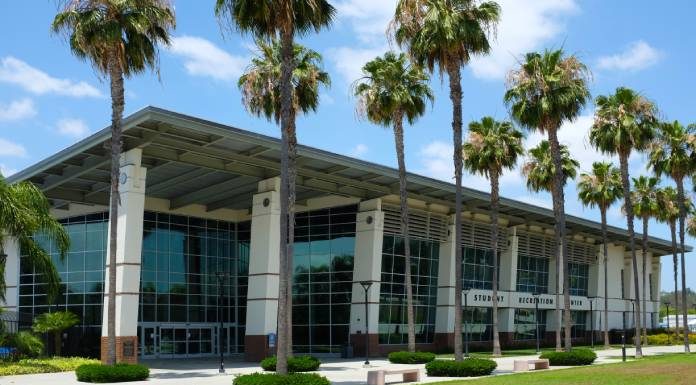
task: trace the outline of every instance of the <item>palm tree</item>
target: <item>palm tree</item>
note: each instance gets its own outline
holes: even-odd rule
[[[527,178],[527,185],[528,189],[535,192],[546,191],[553,194],[555,187],[554,181],[555,175],[555,169],[552,157],[550,151],[550,145],[547,140],[543,140],[537,147],[531,148],[528,152],[528,158],[523,166],[522,171],[523,175]],[[556,350],[562,350],[561,343],[561,314],[559,296],[560,296],[559,285],[560,266],[558,245],[556,241],[554,253],[556,257],[555,282],[555,299],[557,319],[557,323],[555,332],[556,342]],[[564,175],[563,184],[564,187],[568,179],[574,179],[576,175],[579,162],[571,157],[567,146],[560,145],[563,177]],[[555,236],[558,237],[558,231]]]
[[[631,192],[633,201],[633,209],[634,213],[637,217],[642,219],[643,224],[642,233],[642,263],[643,311],[642,315],[643,329],[643,343],[647,346],[647,292],[647,273],[646,269],[647,261],[648,239],[648,230],[649,220],[657,215],[658,208],[656,195],[658,187],[659,179],[655,177],[640,176],[633,179],[634,190]]]
[[[326,0],[304,0],[284,1],[262,0],[216,0],[215,14],[221,21],[244,33],[249,33],[260,39],[267,39],[279,38],[281,59],[279,85],[281,138],[280,235],[279,269],[282,273],[279,278],[278,322],[277,351],[277,373],[287,374],[287,357],[290,353],[292,324],[291,317],[292,283],[291,272],[294,237],[294,216],[297,140],[293,102],[293,90],[292,79],[296,64],[293,59],[295,36],[305,34],[312,30],[317,32],[331,24],[336,9]]]
[[[512,169],[517,163],[518,156],[524,153],[522,142],[523,133],[513,127],[512,123],[508,121],[499,122],[490,117],[485,117],[480,120],[469,123],[469,139],[463,146],[463,165],[469,172],[481,174],[490,180],[491,190],[491,248],[493,255],[492,295],[493,315],[492,321],[493,325],[493,356],[501,356],[501,351],[498,327],[498,319],[497,315],[498,307],[497,295],[498,291],[498,221],[499,199],[499,178],[504,170]]]
[[[657,131],[657,137],[650,149],[649,164],[657,176],[667,174],[675,181],[677,188],[677,202],[679,209],[679,231],[681,254],[683,324],[686,328],[687,322],[688,304],[686,303],[687,295],[686,291],[685,250],[684,240],[685,236],[685,223],[687,215],[686,200],[684,190],[684,179],[692,175],[696,170],[696,125],[685,127],[675,120],[674,122],[660,124]],[[686,353],[690,351],[688,333],[684,333],[684,344]]]
[[[149,69],[158,71],[158,44],[169,45],[171,31],[175,26],[174,10],[166,0],[70,0],[53,20],[52,29],[54,33],[63,32],[69,39],[71,51],[76,57],[89,61],[98,72],[110,79],[110,88],[112,108],[111,129],[111,164],[109,244],[107,332],[108,348],[106,363],[112,366],[116,361],[115,319],[116,277],[116,246],[119,197],[119,179],[120,167],[119,160],[122,150],[122,136],[121,123],[125,104],[124,93],[124,79]]]
[[[513,118],[527,128],[547,134],[554,166],[554,187],[552,191],[553,204],[556,226],[556,238],[560,245],[560,258],[563,262],[563,276],[568,278],[569,268],[567,258],[567,241],[566,237],[562,164],[562,156],[557,134],[563,122],[574,120],[590,98],[587,84],[589,72],[585,65],[574,56],[564,56],[563,50],[547,50],[542,53],[528,53],[520,68],[511,72],[509,76],[509,85],[504,97],[505,102],[510,105]],[[564,306],[565,350],[571,350],[571,324],[569,280],[563,279]],[[557,257],[557,270],[560,270],[559,259]],[[557,340],[557,348],[561,347]]]
[[[63,331],[79,323],[79,318],[73,313],[69,311],[59,311],[51,313],[43,313],[36,318],[32,326],[32,330],[36,333],[53,333],[55,354],[57,356],[61,356],[61,335]]]
[[[4,246],[6,238],[11,237],[17,240],[23,256],[27,258],[27,262],[41,275],[51,302],[60,291],[60,277],[50,256],[34,237],[38,234],[45,235],[57,248],[60,258],[64,259],[70,244],[69,236],[63,227],[51,214],[49,201],[34,184],[27,182],[8,184],[4,177],[0,174],[0,254],[5,254]],[[0,263],[0,301],[5,301],[6,287],[5,276],[6,260]]]
[[[631,89],[619,87],[614,94],[606,96],[598,96],[595,101],[597,109],[595,113],[594,121],[589,133],[590,143],[605,154],[617,154],[619,158],[623,192],[631,191],[629,179],[628,160],[632,150],[642,151],[654,136],[653,131],[656,121],[655,116],[657,112],[654,104]],[[635,246],[634,217],[631,193],[624,193],[624,207],[626,212],[629,241],[629,247],[631,251],[636,299],[639,298],[639,277]],[[641,326],[640,313],[640,301],[636,301],[635,322],[635,333],[636,337],[640,335]],[[642,357],[641,340],[636,338],[636,357]]]
[[[396,42],[407,49],[413,60],[418,64],[425,67],[432,73],[437,65],[440,75],[447,73],[449,79],[450,97],[453,107],[452,121],[454,176],[456,189],[455,194],[455,288],[454,309],[455,313],[454,336],[454,350],[455,360],[462,360],[462,306],[461,302],[462,284],[461,216],[462,202],[462,103],[461,70],[470,60],[472,56],[489,54],[491,47],[488,37],[494,32],[500,17],[500,6],[494,1],[477,2],[473,0],[399,0],[392,24]]]
[[[608,321],[608,248],[607,225],[607,212],[608,208],[622,197],[623,193],[620,177],[620,171],[610,162],[593,162],[592,173],[582,173],[577,187],[579,199],[585,206],[596,207],[600,210],[602,232],[604,279],[604,345],[605,349],[610,349]]]
[[[355,95],[359,98],[357,110],[360,115],[365,116],[372,122],[387,127],[393,127],[399,173],[401,224],[404,246],[405,263],[404,270],[404,280],[406,289],[407,311],[408,351],[415,352],[416,346],[411,271],[408,202],[405,157],[404,159],[403,121],[405,117],[411,125],[424,113],[427,102],[432,101],[434,97],[428,84],[429,76],[423,72],[421,68],[410,64],[405,54],[397,54],[393,52],[388,52],[382,57],[378,57],[364,65],[362,78],[358,80],[355,86]]]

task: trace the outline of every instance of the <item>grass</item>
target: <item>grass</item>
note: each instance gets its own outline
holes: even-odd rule
[[[47,373],[73,371],[80,365],[91,363],[99,363],[99,360],[90,359],[79,357],[55,357],[51,358],[23,359],[16,362],[0,362],[0,376],[30,374]]]
[[[535,348],[527,348],[523,349],[516,349],[502,350],[502,357],[527,356],[538,355]],[[492,358],[492,354],[489,352],[470,352],[470,357],[485,358]],[[455,356],[450,353],[448,354],[441,354],[437,355],[437,358],[452,358]],[[555,347],[550,347],[546,348],[542,348],[541,351],[542,353],[547,352],[551,352],[555,351]],[[604,350],[603,344],[595,344],[595,348],[593,350],[597,351]],[[611,348],[621,348],[621,345],[612,345]],[[575,347],[590,348],[590,346],[573,346]],[[629,346],[627,344],[627,349]]]
[[[597,365],[588,367],[565,369],[490,377],[472,380],[429,383],[428,385],[559,385],[689,385],[696,384],[696,355],[678,354],[668,354],[670,355],[653,356],[630,362],[622,363]]]

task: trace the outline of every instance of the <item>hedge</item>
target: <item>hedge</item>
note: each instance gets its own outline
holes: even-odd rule
[[[543,359],[548,359],[551,366],[572,366],[591,365],[596,360],[597,356],[595,352],[589,349],[577,348],[567,352],[545,352],[539,357]]]
[[[98,363],[98,360],[79,357],[54,357],[52,358],[28,359],[22,359],[16,362],[10,362],[0,365],[0,376],[31,374],[73,371],[80,366],[89,363]]]
[[[254,373],[236,377],[233,381],[233,385],[331,385],[328,379],[315,373],[291,373],[286,375],[282,375],[275,373]]]
[[[299,356],[295,357],[288,357],[288,372],[306,372],[315,371],[320,367],[321,362],[318,358],[311,356]],[[269,357],[261,361],[260,366],[266,371],[275,371],[276,369],[277,358],[275,356]]]
[[[674,331],[669,334],[663,333],[648,335],[648,345],[668,345],[668,340],[670,344],[683,344],[684,334],[681,332],[678,336]],[[689,333],[689,339],[692,340],[696,335],[693,333]]]
[[[391,363],[404,364],[422,364],[430,362],[434,360],[436,356],[434,353],[424,352],[418,352],[399,351],[393,352],[388,354],[388,359]]]
[[[467,358],[461,361],[445,360],[434,360],[426,364],[425,368],[428,376],[441,377],[477,377],[491,374],[498,364],[493,360],[481,358]]]
[[[88,364],[79,366],[75,371],[76,372],[77,380],[81,382],[102,383],[124,382],[146,380],[149,376],[149,369],[143,365],[120,363],[112,366],[99,364]]]

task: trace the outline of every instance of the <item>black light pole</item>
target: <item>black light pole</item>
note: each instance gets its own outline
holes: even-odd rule
[[[623,322],[623,328],[621,336],[622,350],[622,361],[626,362],[626,336],[627,318],[625,312],[623,314],[622,324]]]
[[[666,316],[667,322],[667,331],[668,345],[671,345],[671,341],[670,336],[671,338],[670,329],[670,319],[669,308],[671,304],[671,302],[669,301],[665,301],[666,310],[667,312]]]
[[[368,318],[369,314],[368,303],[368,293],[369,289],[373,283],[372,281],[361,281],[360,283],[364,290],[365,308],[365,359],[364,366],[370,366],[369,357],[369,331]]]
[[[225,278],[227,278],[228,274],[224,272],[216,272],[218,283],[218,311],[219,329],[218,333],[219,337],[219,345],[218,347],[220,359],[219,373],[225,373],[224,365],[223,350],[223,322],[222,311],[223,289],[223,285]]]
[[[538,318],[539,314],[539,301],[540,293],[537,292],[533,293],[533,294],[535,306],[535,327],[536,349],[536,354],[540,353],[540,347],[539,326],[539,322]]]
[[[469,344],[468,321],[468,296],[469,288],[464,288],[462,292],[464,296],[464,312],[466,316],[464,320],[464,325],[465,329],[464,333],[465,345],[465,351],[464,355],[465,357],[469,357]]]
[[[588,297],[589,302],[590,306],[590,322],[591,342],[591,348],[594,349],[594,339],[595,341],[594,334],[594,330],[593,307],[594,297]]]

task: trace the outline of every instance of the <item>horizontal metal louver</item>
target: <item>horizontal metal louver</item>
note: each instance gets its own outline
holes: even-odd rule
[[[410,236],[417,238],[442,241],[443,243],[447,238],[447,217],[443,215],[432,213],[425,211],[411,209],[409,212],[409,230]],[[399,206],[387,205],[383,205],[382,210],[385,216],[384,225],[384,232],[392,234],[401,234],[401,214]]]
[[[596,262],[596,259],[598,250],[598,246],[586,243],[569,240],[568,245],[568,259],[570,262],[592,264]]]
[[[491,249],[491,225],[492,224],[465,220],[462,223],[462,228],[461,241],[463,246],[480,249]],[[498,225],[498,250],[503,251],[507,249],[508,242],[507,241],[508,232],[507,228]]]
[[[536,257],[553,258],[555,251],[554,236],[539,234],[518,230],[518,253]],[[597,251],[597,245],[580,242],[572,240],[568,240],[568,258],[570,262],[579,263],[586,263],[590,264],[595,262]]]

